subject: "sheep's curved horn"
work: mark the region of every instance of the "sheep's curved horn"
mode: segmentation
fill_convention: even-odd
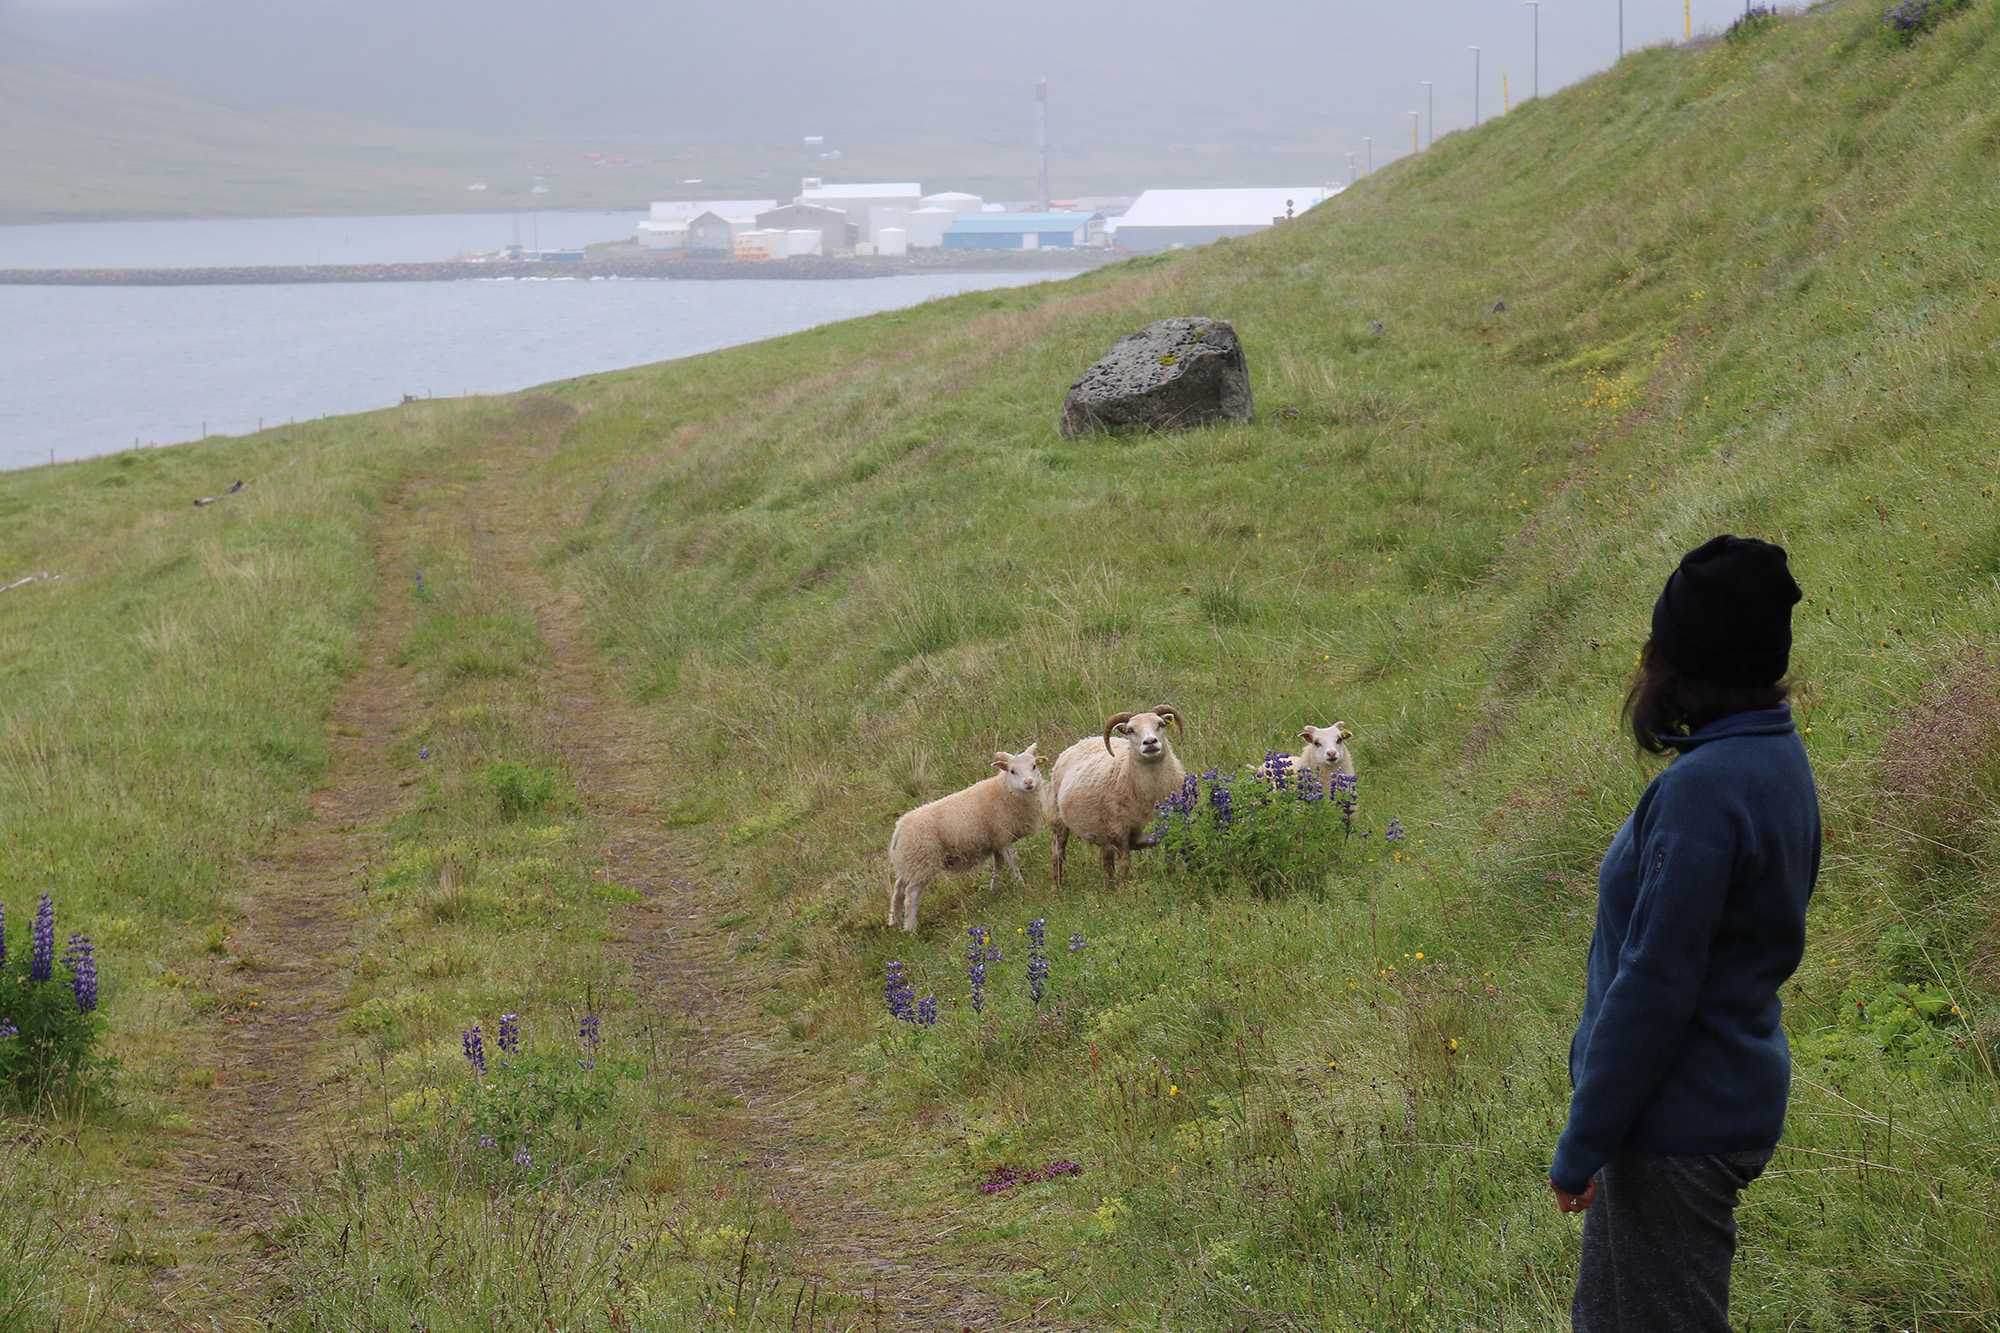
[[[1124,722],[1128,722],[1135,714],[1128,712],[1122,712],[1114,715],[1107,720],[1103,732],[1103,741],[1107,753],[1116,753],[1109,744],[1110,738],[1113,728]]]
[[[1159,704],[1153,711],[1164,720],[1171,721],[1176,728],[1185,728],[1180,716],[1176,710],[1169,706]]]

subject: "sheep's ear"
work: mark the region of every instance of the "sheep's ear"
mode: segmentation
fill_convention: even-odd
[[[1311,741],[1317,739],[1317,727],[1308,725],[1299,734],[1299,738],[1304,740]]]
[[[1009,768],[1014,757],[1007,752],[995,752],[992,767],[1004,770]]]
[[[1348,740],[1353,737],[1353,733],[1343,726],[1339,732],[1339,736],[1342,741]]]
[[[1036,768],[1048,764],[1048,758],[1045,756],[1036,755],[1034,760]]]

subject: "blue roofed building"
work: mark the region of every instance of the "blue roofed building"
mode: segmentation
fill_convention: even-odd
[[[946,248],[973,249],[1013,249],[1072,248],[1086,243],[1093,214],[1081,212],[1042,212],[1020,213],[974,212],[961,214],[945,228],[942,244]]]

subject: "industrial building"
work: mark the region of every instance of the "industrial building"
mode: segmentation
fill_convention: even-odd
[[[875,183],[826,185],[820,178],[806,178],[796,204],[841,210],[858,229],[858,239],[874,243],[881,227],[902,227],[904,216],[922,206],[922,189],[919,183]]]
[[[823,254],[851,251],[859,238],[856,226],[845,211],[811,204],[794,203],[757,213],[755,222],[758,229],[812,230],[821,233],[821,242],[817,252]]]
[[[1115,244],[1130,251],[1154,251],[1205,244],[1226,237],[1250,234],[1308,210],[1338,190],[1337,186],[1305,186],[1280,188],[1202,189],[1157,189],[1145,191],[1115,225]]]
[[[638,244],[652,250],[679,250],[690,247],[689,228],[694,219],[708,213],[741,222],[745,228],[752,226],[757,214],[777,207],[777,200],[726,200],[660,201],[651,204],[648,219],[639,224],[635,238]]]
[[[980,213],[962,213],[946,227],[942,238],[945,249],[1014,249],[1069,248],[1087,244],[1094,215],[1080,212]]]

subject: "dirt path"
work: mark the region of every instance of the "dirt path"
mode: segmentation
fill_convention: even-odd
[[[477,480],[459,489],[457,533],[481,546],[482,565],[534,613],[552,659],[542,684],[547,722],[587,811],[601,832],[610,877],[641,894],[615,939],[664,1030],[683,1033],[684,1072],[734,1101],[737,1111],[717,1132],[730,1156],[754,1174],[758,1197],[787,1216],[786,1283],[819,1282],[867,1301],[873,1327],[960,1331],[1010,1326],[990,1290],[1012,1267],[1005,1255],[975,1266],[941,1240],[961,1224],[951,1217],[902,1215],[877,1202],[884,1163],[847,1160],[797,1119],[797,1106],[851,1091],[812,1085],[793,1068],[762,985],[730,955],[731,933],[716,925],[737,903],[694,871],[694,858],[654,812],[667,785],[651,720],[621,700],[590,644],[581,597],[554,587],[540,569],[538,543],[561,528],[534,483],[536,465],[558,441],[569,410],[548,400],[525,400],[518,425],[443,466]],[[338,1044],[340,973],[357,935],[356,879],[383,848],[406,783],[395,740],[418,716],[414,675],[393,661],[410,628],[398,552],[414,516],[391,504],[376,542],[384,595],[363,668],[338,695],[330,726],[335,752],[307,820],[253,867],[215,987],[223,994],[214,1080],[196,1126],[152,1184],[187,1235],[207,1235],[155,1278],[155,1296],[180,1328],[256,1328],[283,1259],[273,1227],[330,1163],[326,1057]],[[1030,1316],[1011,1327],[1059,1328]]]
[[[618,945],[654,1005],[680,1020],[693,1068],[707,1085],[727,1090],[744,1108],[734,1132],[741,1159],[758,1175],[762,1196],[784,1210],[794,1230],[792,1279],[813,1275],[879,1305],[881,1328],[960,1330],[1008,1326],[988,1290],[1009,1268],[1001,1255],[983,1270],[967,1269],[963,1253],[940,1244],[941,1233],[959,1229],[950,1218],[900,1215],[877,1203],[882,1166],[832,1159],[819,1133],[804,1129],[787,1109],[805,1098],[847,1097],[849,1089],[806,1086],[785,1053],[776,1021],[764,1014],[762,984],[749,980],[729,952],[733,935],[715,924],[738,903],[696,875],[681,836],[663,827],[655,810],[668,788],[652,720],[622,700],[591,646],[581,596],[554,587],[541,570],[537,542],[565,525],[553,522],[533,474],[543,448],[501,445],[486,454],[487,480],[471,497],[481,508],[476,528],[490,544],[494,568],[534,613],[553,659],[548,683],[553,733],[590,814],[603,832],[612,878],[644,895],[625,920]],[[547,418],[530,445],[552,445],[564,422]],[[1059,1325],[1032,1321],[1014,1326],[1053,1328]]]
[[[156,1276],[156,1294],[167,1310],[191,1327],[264,1327],[254,1312],[280,1261],[272,1230],[286,1207],[308,1187],[308,1176],[328,1165],[324,1118],[324,1055],[338,1023],[339,973],[356,925],[355,879],[382,846],[405,784],[391,764],[392,740],[414,713],[413,680],[392,660],[407,631],[406,599],[389,596],[389,565],[381,560],[382,612],[365,650],[365,665],[338,694],[328,726],[333,751],[324,783],[313,793],[309,817],[252,866],[215,980],[222,997],[213,1084],[201,1114],[155,1183],[171,1192],[177,1210],[213,1235],[206,1254],[191,1254]]]

